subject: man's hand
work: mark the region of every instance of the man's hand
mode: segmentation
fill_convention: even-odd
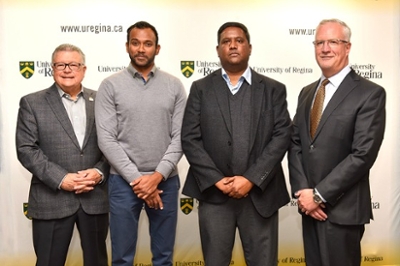
[[[225,177],[216,183],[215,182],[215,186],[225,194],[229,194],[231,192],[232,188],[232,183],[234,180],[234,178],[232,177]]]
[[[157,189],[158,184],[162,181],[163,177],[159,172],[154,172],[153,174],[149,175],[144,175],[142,176],[130,183],[134,192],[137,196],[137,197],[142,199],[145,200],[149,197],[155,197],[154,193]],[[162,191],[155,194],[159,197],[159,193],[162,193]]]
[[[246,197],[253,186],[254,184],[246,178],[242,176],[235,176],[231,177],[224,177],[214,185],[219,189],[225,194],[226,194],[230,197],[238,199],[243,198],[241,197]]]
[[[162,191],[157,189],[151,194],[146,197],[146,199],[144,199],[145,202],[149,208],[153,208],[157,210],[158,209],[162,210],[163,208],[163,203],[161,199],[160,195],[162,192]]]
[[[232,188],[229,194],[227,194],[231,197],[238,199],[245,197],[247,197],[248,194],[254,185],[253,183],[243,176],[234,176],[233,179],[234,179],[232,183]]]
[[[85,170],[79,171],[76,173],[68,173],[65,177],[61,185],[61,189],[68,191],[75,191],[76,194],[84,193],[89,192],[93,190],[95,185],[99,183],[101,180],[101,176],[97,170],[95,169],[87,169]]]
[[[313,189],[304,189],[299,191],[294,195],[299,198],[298,199],[298,206],[301,211],[307,215],[309,215],[315,219],[322,221],[326,220],[327,216],[323,209],[325,206],[323,203],[319,204],[315,202],[314,203],[314,198]]]

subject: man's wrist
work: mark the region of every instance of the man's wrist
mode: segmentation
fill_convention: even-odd
[[[324,202],[321,196],[316,189],[313,189],[313,199],[315,203],[320,204]]]

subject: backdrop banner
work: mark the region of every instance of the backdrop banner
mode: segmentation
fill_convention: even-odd
[[[287,87],[287,98],[290,115],[294,115],[300,89],[321,77],[321,73],[315,61],[313,44],[315,28],[322,19],[337,18],[346,22],[352,30],[350,61],[352,68],[362,76],[384,87],[387,93],[387,123],[384,141],[377,160],[371,172],[372,206],[375,218],[367,227],[362,243],[362,265],[400,265],[400,165],[397,161],[400,149],[399,132],[400,95],[397,91],[400,78],[400,0],[254,0],[250,1],[228,0],[201,1],[165,0],[134,1],[122,0],[77,0],[63,1],[41,0],[0,0],[0,208],[3,213],[0,218],[0,266],[35,265],[35,254],[33,249],[31,221],[25,215],[31,174],[21,166],[16,157],[15,144],[15,133],[19,99],[24,95],[47,88],[53,83],[51,67],[51,54],[59,44],[70,43],[79,46],[86,55],[87,72],[83,83],[86,87],[97,90],[102,80],[128,66],[129,58],[125,48],[126,28],[140,20],[148,21],[158,29],[161,49],[155,61],[158,67],[180,78],[188,92],[192,82],[205,76],[221,66],[216,51],[218,28],[227,21],[237,21],[247,25],[251,35],[252,53],[250,59],[250,67],[260,73],[284,83]],[[180,194],[178,226],[174,257],[174,266],[189,266],[204,265],[199,238],[197,201]],[[305,265],[301,233],[301,218],[297,211],[297,202],[293,200],[281,209],[279,215],[279,265]],[[141,218],[137,254],[134,265],[141,266],[151,265],[151,259],[147,217],[144,212]],[[78,235],[75,231],[66,265],[82,265],[82,254]],[[231,265],[245,265],[239,235],[237,234]],[[184,156],[179,164],[181,183],[185,180],[188,164]],[[286,157],[283,162],[289,189]],[[109,258],[111,248],[108,240]]]

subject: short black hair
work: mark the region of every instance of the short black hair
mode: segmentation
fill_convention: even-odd
[[[142,29],[150,28],[154,33],[156,38],[156,47],[158,44],[158,33],[155,27],[149,23],[145,21],[139,21],[132,25],[127,29],[127,42],[129,43],[130,34],[131,30],[135,28]]]
[[[236,27],[242,29],[246,37],[248,42],[250,43],[250,36],[249,32],[247,28],[244,24],[237,22],[226,22],[220,27],[218,31],[218,35],[217,40],[218,40],[218,44],[220,43],[221,35],[224,30],[229,27]]]

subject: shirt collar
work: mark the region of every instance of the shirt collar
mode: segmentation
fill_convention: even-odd
[[[135,69],[131,63],[130,63],[128,67],[127,68],[128,72],[132,75],[131,76],[135,77],[142,78],[142,74]],[[157,69],[156,65],[154,65],[149,74],[149,77],[153,77],[155,74],[157,70]]]
[[[335,87],[338,88],[344,79],[351,70],[350,65],[348,65],[345,67],[339,72],[333,76],[329,78],[330,84],[331,84]],[[322,75],[320,80],[320,84],[326,77],[323,75]]]
[[[251,85],[251,71],[249,66],[248,66],[245,71],[242,75],[241,78],[245,78],[243,79],[246,80],[249,85]],[[223,68],[221,68],[221,72],[222,76],[226,81],[230,81],[229,77],[226,72]]]
[[[65,95],[69,95],[69,94],[65,92],[61,89],[57,83],[55,83],[57,90],[61,98]],[[83,92],[84,90],[82,84],[81,87],[81,91],[79,92],[77,96],[78,96],[78,97],[82,95],[83,97]]]

